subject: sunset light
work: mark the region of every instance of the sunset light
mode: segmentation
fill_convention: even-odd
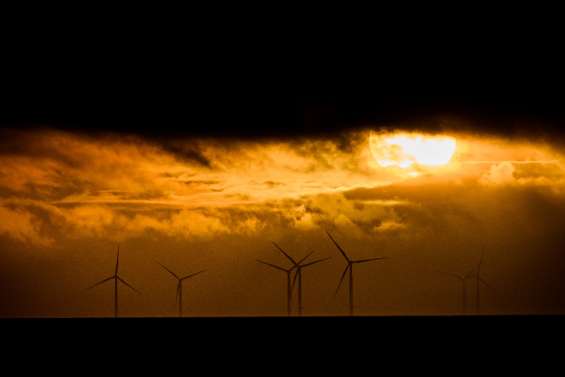
[[[415,164],[426,166],[439,166],[446,165],[451,160],[456,148],[456,141],[454,138],[445,136],[432,136],[417,134],[400,133],[402,134],[371,134],[370,139],[371,150],[374,157],[380,166],[385,167],[391,167],[408,168]]]

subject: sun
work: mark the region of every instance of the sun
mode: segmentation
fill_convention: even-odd
[[[379,165],[383,167],[396,167],[405,169],[415,165],[435,167],[448,164],[454,154],[456,147],[456,141],[453,137],[438,135],[431,135],[411,133],[391,133],[383,134],[371,133],[369,140],[371,152]]]

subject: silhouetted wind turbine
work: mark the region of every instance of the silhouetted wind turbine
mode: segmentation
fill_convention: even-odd
[[[353,285],[353,265],[363,263],[379,260],[388,259],[385,257],[378,257],[363,259],[355,260],[351,260],[340,246],[330,234],[327,230],[326,233],[345,259],[347,263],[347,265],[342,274],[338,285],[334,294],[335,297],[339,290],[348,271],[349,271],[349,314],[352,316],[354,312],[354,303],[353,292],[354,294]]]
[[[292,295],[291,280],[291,273],[294,269],[295,267],[294,266],[288,269],[260,260],[256,261],[260,263],[281,271],[285,272],[287,276],[287,315],[290,316],[291,314],[291,299]]]
[[[462,292],[462,303],[461,301],[462,309],[462,313],[466,313],[467,303],[467,294],[466,283],[467,279],[474,277],[473,271],[468,272],[467,274],[463,275],[456,273],[441,271],[436,271],[438,272],[455,278],[459,280],[460,280],[461,284]]]
[[[118,245],[116,262],[115,271],[114,275],[102,280],[91,286],[87,288],[87,290],[91,289],[108,281],[114,280],[114,316],[118,318],[118,281],[125,285],[134,291],[139,294],[141,293],[136,289],[119,276],[118,272],[119,266],[119,245]]]
[[[179,317],[182,317],[183,313],[182,298],[183,295],[182,290],[183,286],[182,283],[186,280],[191,278],[206,271],[207,270],[202,270],[195,273],[190,274],[183,277],[180,277],[168,268],[159,262],[156,262],[174,277],[177,281],[176,298],[178,305],[178,309]]]
[[[312,251],[304,257],[299,261],[297,261],[294,259],[277,244],[274,242],[272,242],[275,247],[288,259],[290,260],[293,265],[293,269],[296,269],[295,275],[291,289],[292,292],[298,278],[298,314],[302,315],[303,306],[302,303],[302,268],[304,268],[324,261],[330,258],[321,259],[310,262],[306,264],[303,264],[304,261],[314,253]]]
[[[298,280],[298,315],[302,315],[303,310],[302,299],[303,295],[302,294],[302,269],[322,262],[327,260],[332,257],[323,258],[319,259],[303,264],[304,260],[308,258],[314,252],[311,252],[305,257],[301,260],[295,265],[296,270],[292,286],[292,290]]]
[[[476,287],[476,313],[479,314],[480,312],[480,285],[481,283],[489,288],[493,288],[481,277],[481,269],[484,256],[484,247],[483,249],[477,267],[475,271]]]

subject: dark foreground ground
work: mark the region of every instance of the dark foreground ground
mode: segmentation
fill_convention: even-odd
[[[526,364],[537,370],[553,363],[560,364],[565,328],[565,316],[408,316],[404,317],[314,317],[292,318],[273,317],[203,318],[35,319],[0,319],[1,342],[4,346],[3,361],[15,362],[18,368],[33,366],[43,371],[47,365],[57,371],[65,369],[76,375],[97,370],[101,374],[119,370],[132,374],[137,369],[144,375],[154,370],[157,375],[177,375],[170,371],[175,370],[182,375],[195,375],[194,371],[201,370],[210,373],[226,370],[245,375],[252,370],[269,377],[277,372],[321,375],[324,368],[334,375],[336,368],[346,366],[349,375],[366,375],[368,370],[416,371],[447,372],[451,375],[460,370],[474,369],[477,373],[492,372],[494,364],[506,372],[508,368],[522,369]]]
[[[192,339],[193,342],[202,344],[211,343],[256,341],[261,342],[269,342],[275,339],[298,339],[302,342],[317,342],[327,340],[331,342],[338,339],[360,340],[379,343],[385,339],[401,342],[408,339],[433,340],[442,339],[455,343],[482,337],[504,341],[515,338],[518,342],[521,338],[551,336],[557,339],[564,338],[565,332],[565,315],[480,315],[478,316],[408,316],[386,317],[228,317],[193,318],[55,318],[0,319],[0,329],[3,334],[28,341],[32,339],[66,339],[70,341],[116,339],[128,342],[145,341],[158,338]]]

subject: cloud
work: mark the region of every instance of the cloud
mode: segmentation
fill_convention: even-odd
[[[377,226],[376,227],[376,231],[379,232],[392,232],[402,230],[406,228],[406,224],[400,223],[394,220],[388,220],[381,223]]]
[[[506,184],[515,182],[514,171],[515,171],[514,166],[511,162],[503,162],[501,163],[492,165],[488,173],[481,177],[481,182],[482,182],[488,185],[491,184]]]
[[[177,140],[169,147],[134,137],[106,135],[102,139],[47,130],[35,135],[21,133],[20,143],[3,141],[6,147],[0,154],[0,199],[5,206],[0,218],[6,233],[19,240],[49,247],[56,239],[87,237],[121,239],[140,237],[170,237],[182,239],[239,236],[275,235],[295,231],[309,232],[321,229],[343,229],[358,238],[405,235],[409,232],[426,232],[439,229],[457,216],[464,222],[480,221],[482,215],[457,198],[468,198],[469,203],[479,200],[476,195],[484,187],[520,186],[528,190],[533,188],[550,189],[561,195],[565,186],[565,176],[559,162],[562,155],[547,146],[477,138],[470,135],[458,135],[458,150],[452,164],[439,170],[384,168],[375,163],[368,141],[368,134],[363,132],[342,135],[334,139],[256,140]],[[19,220],[10,223],[11,215]]]
[[[7,235],[17,240],[27,244],[32,244],[38,246],[47,247],[54,244],[54,239],[44,234],[41,230],[41,220],[29,212],[18,210],[14,210],[1,206],[0,207],[0,230],[0,234]]]
[[[550,187],[554,189],[563,189],[565,181],[565,176],[560,164],[555,163],[535,162],[522,163],[521,161],[505,161],[498,163],[494,163],[490,166],[489,170],[480,177],[479,182],[487,186],[500,185],[517,185],[533,187]]]

